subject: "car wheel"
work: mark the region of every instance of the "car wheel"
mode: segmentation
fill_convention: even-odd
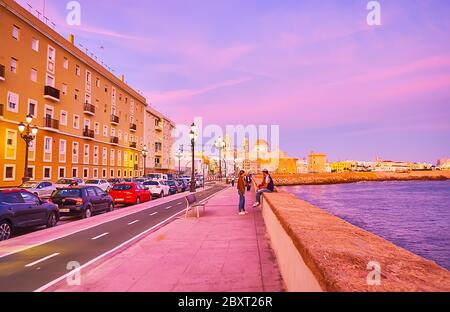
[[[57,218],[56,214],[53,212],[51,212],[48,218],[46,227],[49,228],[55,227],[58,221]]]
[[[0,241],[3,241],[8,239],[11,237],[12,227],[11,229],[11,224],[7,221],[4,221],[0,222]]]
[[[161,192],[160,194],[160,198],[163,198],[164,196],[164,192]]]
[[[136,205],[139,205],[140,203],[140,199],[138,196],[136,199]]]
[[[89,207],[85,209],[82,214],[82,218],[85,219],[90,218],[92,216],[92,212],[91,207]]]
[[[114,209],[114,204],[112,203],[110,203],[108,207],[107,212],[112,212]]]

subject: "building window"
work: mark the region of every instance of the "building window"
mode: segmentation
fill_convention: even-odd
[[[110,172],[110,177],[113,178],[114,176],[114,169],[111,169]]]
[[[122,152],[119,150],[117,153],[117,166],[121,166],[122,164]]]
[[[103,169],[102,172],[102,177],[105,178],[106,178],[106,169]]]
[[[62,93],[63,95],[67,95],[67,86],[64,82],[62,85]]]
[[[36,51],[37,53],[39,50],[39,40],[35,38],[32,38],[32,50]]]
[[[113,149],[111,149],[110,154],[110,166],[114,166],[115,164],[115,150]]]
[[[76,65],[76,68],[75,72],[77,76],[81,76],[81,70],[79,65]]]
[[[65,167],[59,167],[58,172],[58,178],[65,178]]]
[[[103,136],[106,137],[108,136],[108,127],[109,126],[105,125],[103,127]]]
[[[73,178],[77,178],[78,176],[78,168],[72,168],[72,176]]]
[[[79,129],[80,127],[80,117],[78,115],[74,115],[73,122],[73,126],[75,129]]]
[[[19,107],[19,95],[12,92],[8,92],[8,103],[7,110],[13,112],[18,113]]]
[[[75,89],[74,96],[75,100],[79,100],[78,99],[79,90],[77,89]]]
[[[73,142],[72,147],[72,163],[78,163],[79,147],[79,143],[77,142]]]
[[[127,177],[127,172],[128,171],[124,170],[124,177]]]
[[[52,151],[52,142],[53,142],[51,137],[45,137],[44,140],[44,152],[47,153],[51,153]]]
[[[30,115],[34,118],[37,118],[37,101],[30,99],[28,101],[28,115]]]
[[[66,157],[67,141],[62,139],[60,139],[59,152],[59,162],[61,163],[65,163],[66,161]]]
[[[31,81],[36,82],[37,82],[37,70],[33,68],[32,68],[30,73],[30,77]]]
[[[68,114],[66,111],[61,111],[60,114],[60,125],[67,126]]]
[[[98,87],[99,88],[101,84],[100,80],[98,77],[96,80],[96,87]]]
[[[15,165],[4,165],[4,175],[3,180],[6,181],[14,181],[15,179]]]
[[[89,164],[89,158],[90,148],[89,144],[85,144],[84,147],[84,159],[83,157],[84,164]]]
[[[98,170],[99,169],[95,168],[93,170],[93,177],[94,179],[98,178]]]
[[[19,40],[20,32],[20,28],[14,25],[12,31],[12,37],[16,40],[18,41]]]
[[[56,87],[55,86],[55,78],[52,76],[48,74],[47,73],[46,80],[46,86]]]
[[[63,68],[67,70],[69,67],[69,61],[66,56],[65,58],[64,56],[63,64]]]
[[[18,61],[17,59],[13,58],[11,58],[10,67],[11,72],[15,74],[17,73]]]
[[[11,130],[7,129],[6,132],[6,144],[5,155],[5,159],[9,159],[14,160],[16,157],[17,137],[17,131],[15,130]]]
[[[35,180],[35,166],[28,166],[27,170],[28,169],[27,175],[28,173],[27,177],[31,179],[29,180]]]
[[[43,174],[43,179],[46,180],[50,180],[51,178],[51,167],[44,167]]]
[[[94,156],[93,163],[94,165],[98,165],[99,148],[98,146],[94,146]]]
[[[103,147],[102,154],[102,165],[106,165],[107,163],[107,148],[105,147]]]
[[[94,131],[96,135],[99,135],[100,133],[100,124],[97,122],[95,122],[94,125]]]
[[[89,177],[89,169],[85,168],[83,170],[83,177],[84,179],[88,179]]]
[[[117,173],[118,173],[117,176],[119,179],[121,176],[121,170],[119,169]]]

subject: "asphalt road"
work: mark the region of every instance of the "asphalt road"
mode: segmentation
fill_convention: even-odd
[[[41,245],[4,257],[0,259],[0,292],[29,292],[34,291],[71,271],[74,267],[68,268],[69,263],[76,262],[82,265],[113,249],[141,233],[146,231],[155,226],[186,208],[185,197],[172,201],[123,217]],[[223,186],[216,186],[196,194],[199,200],[206,198],[223,189]]]

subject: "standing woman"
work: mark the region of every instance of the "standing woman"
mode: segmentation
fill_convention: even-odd
[[[239,174],[239,176],[237,186],[239,197],[239,215],[241,215],[241,216],[246,214],[245,205],[245,182],[244,177],[245,171],[241,170]]]

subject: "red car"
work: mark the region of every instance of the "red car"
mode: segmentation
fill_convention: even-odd
[[[145,187],[138,183],[121,183],[114,185],[111,189],[109,194],[112,197],[115,204],[138,204],[152,200],[152,193]]]

